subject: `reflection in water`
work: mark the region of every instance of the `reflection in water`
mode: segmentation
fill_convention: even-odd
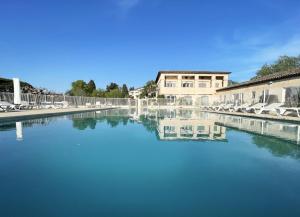
[[[49,124],[49,123],[58,119],[61,119],[61,117],[46,117],[44,118],[39,118],[30,120],[14,122],[11,121],[7,122],[0,123],[0,131],[8,131],[15,130],[16,132],[16,140],[18,141],[22,141],[23,139],[23,127],[28,128],[28,127],[41,126],[45,126]]]
[[[273,155],[280,156],[290,156],[294,158],[300,158],[299,146],[300,140],[300,125],[282,122],[269,121],[265,120],[226,115],[213,113],[207,113],[196,110],[189,109],[163,110],[151,110],[145,109],[141,111],[121,109],[123,110],[112,110],[82,113],[63,116],[63,118],[71,119],[74,128],[79,130],[96,129],[97,123],[104,123],[113,128],[119,125],[126,125],[134,122],[143,125],[147,131],[156,135],[157,139],[170,141],[179,140],[194,140],[203,141],[207,140],[226,141],[226,130],[233,129],[250,133],[253,142],[258,147],[265,148],[270,151]],[[0,131],[16,130],[16,136],[17,140],[23,140],[23,128],[29,127],[33,127],[37,125],[47,125],[51,122],[62,119],[62,117],[52,117],[50,118],[43,118],[28,120],[21,122],[9,122],[0,124]]]
[[[177,112],[172,112],[166,111],[166,116],[163,115],[164,113],[159,114],[161,118],[158,121],[158,125],[157,129],[159,134],[159,138],[163,140],[177,140],[181,139],[196,140],[226,140],[226,128],[222,126],[216,125],[215,120],[209,118],[208,114],[202,113],[197,113],[190,110],[180,110]]]
[[[16,137],[18,141],[22,141],[23,139],[23,131],[22,122],[16,122]]]

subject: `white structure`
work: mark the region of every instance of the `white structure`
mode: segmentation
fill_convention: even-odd
[[[129,91],[129,96],[133,97],[134,99],[138,99],[142,92],[144,88],[142,87],[140,88],[139,88]]]
[[[21,94],[20,79],[18,78],[13,78],[14,94],[14,104],[16,105],[20,105],[21,103]]]
[[[157,95],[164,95],[166,99],[174,102],[178,100],[186,104],[194,105],[196,101],[200,105],[208,105],[210,100],[211,96],[215,95],[217,89],[227,87],[228,85],[228,79],[230,72],[212,71],[159,71],[156,78],[157,90]]]
[[[22,122],[16,122],[16,138],[18,141],[22,141],[23,139],[23,129]]]

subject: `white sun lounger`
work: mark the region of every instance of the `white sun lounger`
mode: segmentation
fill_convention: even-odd
[[[255,104],[245,109],[245,111],[250,112],[256,112],[254,111],[262,108],[267,104],[265,103],[258,103],[256,104]]]
[[[238,112],[240,111],[243,112],[248,108],[252,106],[251,105],[250,103],[246,103],[244,104],[243,104],[239,106],[234,106],[233,109],[229,110],[231,112],[235,112],[233,111]]]
[[[86,106],[88,108],[94,108],[96,106],[91,104],[91,103],[86,103],[85,107]]]
[[[219,104],[221,105],[213,106],[212,109],[216,111],[220,111],[226,104]]]
[[[97,101],[95,105],[97,106],[95,107],[101,107],[101,102],[99,101]]]
[[[273,103],[271,104],[270,104],[259,109],[255,109],[254,112],[257,114],[262,114],[264,112],[269,112],[274,111],[275,113],[276,109],[277,109],[284,105],[284,103]]]
[[[275,109],[277,114],[281,116],[285,114],[285,113],[289,111],[296,112],[298,117],[300,117],[300,107],[279,107],[281,108],[277,108]]]
[[[43,101],[45,102],[41,102],[41,108],[46,109],[50,109],[55,107],[53,103],[54,102],[47,101]]]
[[[17,110],[16,106],[12,104],[5,101],[0,101],[0,111],[4,111],[5,112],[13,110]]]
[[[227,104],[222,107],[221,110],[228,111],[230,111],[232,108],[233,110],[234,104],[230,103],[231,104]]]
[[[22,101],[20,105],[18,105],[19,109],[32,109],[33,108],[33,104],[32,106],[29,102],[25,101]]]
[[[61,101],[59,102],[54,102],[54,108],[53,106],[54,109],[67,108],[69,107],[69,105],[68,101]]]

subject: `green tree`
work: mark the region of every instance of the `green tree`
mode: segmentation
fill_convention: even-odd
[[[96,86],[94,81],[92,80],[90,80],[86,86],[86,93],[87,95],[92,96],[93,92],[96,90]]]
[[[106,91],[109,92],[112,90],[118,89],[119,88],[118,84],[111,82],[108,86],[107,84]]]
[[[280,56],[278,60],[276,60],[273,64],[267,65],[269,64],[264,64],[261,68],[261,69],[257,71],[256,76],[255,78],[260,77],[271,74],[283,71],[291,70],[296,68],[300,68],[300,55],[296,57],[290,56]]]
[[[123,84],[122,88],[121,92],[122,90],[122,97],[126,98],[127,96],[128,98],[129,92],[126,84]]]
[[[119,89],[114,89],[110,91],[105,93],[105,97],[110,98],[123,98],[123,95],[121,90]]]
[[[86,96],[86,87],[87,83],[82,80],[79,80],[72,82],[72,86],[70,91],[70,95],[77,96]]]
[[[232,80],[228,80],[228,86],[230,86],[235,85],[240,83]]]
[[[140,98],[146,98],[144,97],[150,98],[154,98],[156,95],[156,90],[157,86],[155,81],[151,80],[149,81],[148,81],[144,87],[144,88],[140,96]]]

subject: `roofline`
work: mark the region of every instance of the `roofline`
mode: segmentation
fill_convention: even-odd
[[[140,88],[136,88],[132,90],[128,90],[131,91],[135,91],[140,89],[144,89],[144,87],[138,87]]]
[[[253,86],[259,84],[268,83],[268,82],[284,80],[284,79],[296,77],[300,77],[300,75],[298,74],[287,74],[287,75],[280,77],[272,77],[265,80],[260,80],[251,82],[251,80],[238,84],[237,84],[230,86],[222,88],[216,90],[216,92],[232,90],[233,89],[240,89],[238,88]]]
[[[157,83],[161,74],[231,74],[231,72],[225,71],[196,71],[180,70],[161,70],[163,71],[158,71],[158,72],[155,82]]]

